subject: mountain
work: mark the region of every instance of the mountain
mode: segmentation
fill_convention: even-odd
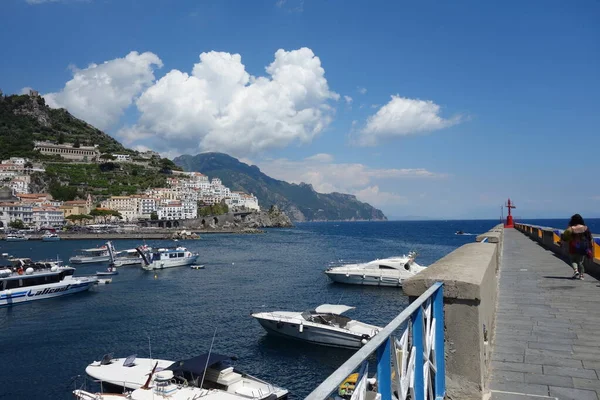
[[[196,171],[212,177],[220,178],[222,183],[234,191],[242,191],[255,194],[263,208],[276,205],[281,209],[294,221],[360,220],[387,220],[384,214],[379,210],[366,203],[358,201],[354,195],[335,193],[324,194],[316,192],[310,184],[293,184],[272,178],[261,172],[257,166],[245,164],[227,154],[211,152],[194,155],[183,155],[173,159],[174,163],[187,171]]]
[[[0,160],[15,156],[36,159],[50,159],[54,157],[41,155],[33,150],[35,141],[47,141],[73,143],[78,143],[82,145],[99,145],[99,150],[103,153],[135,154],[135,152],[124,147],[115,139],[87,123],[73,116],[66,109],[53,109],[47,106],[43,98],[33,91],[31,95],[16,95],[4,96],[0,90]]]

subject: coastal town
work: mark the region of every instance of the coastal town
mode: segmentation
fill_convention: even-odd
[[[115,220],[127,223],[137,223],[143,221],[174,221],[197,219],[199,209],[219,204],[225,204],[228,210],[261,211],[257,197],[252,194],[229,190],[217,177],[212,179],[198,172],[169,171],[165,187],[149,188],[133,195],[95,197],[88,193],[85,198],[65,201],[55,200],[50,193],[32,193],[31,174],[45,172],[45,165],[41,162],[35,162],[23,157],[12,157],[0,162],[0,179],[2,183],[0,190],[0,228],[5,229],[9,228],[58,229],[75,224],[82,225]],[[157,153],[150,151],[142,153],[135,160],[128,154],[101,154],[97,146],[83,146],[73,143],[54,143],[45,141],[35,143],[35,150],[44,155],[58,155],[66,162],[83,164],[90,163],[104,163],[108,161],[115,163],[147,163],[154,157],[160,157]]]

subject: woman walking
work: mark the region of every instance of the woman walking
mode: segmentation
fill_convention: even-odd
[[[574,214],[569,221],[568,227],[563,233],[561,239],[568,243],[569,249],[570,262],[574,272],[573,279],[584,280],[584,262],[586,257],[591,259],[593,256],[593,237],[580,214]]]

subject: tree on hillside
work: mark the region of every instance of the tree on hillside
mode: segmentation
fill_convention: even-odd
[[[79,139],[80,138],[76,138],[73,145],[74,148],[79,148],[81,145]]]
[[[64,219],[66,219],[72,222],[80,221],[80,223],[84,220],[92,220],[93,218],[92,216],[84,214],[73,214],[68,216]]]
[[[57,143],[59,144],[63,144],[65,141],[65,136],[63,132],[60,132],[57,139]]]
[[[106,153],[105,153],[100,156],[100,159],[107,160],[115,160],[115,158],[112,154]]]
[[[157,212],[153,211],[150,216],[150,219],[153,220],[158,220],[158,216]]]
[[[115,217],[119,219],[123,219],[122,215],[117,210],[99,209],[98,208],[91,211],[90,215],[95,218],[98,217],[103,219],[104,223],[107,223],[108,219],[112,217]]]

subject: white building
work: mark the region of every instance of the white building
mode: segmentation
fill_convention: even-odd
[[[179,220],[183,219],[184,213],[184,208],[182,203],[178,201],[174,201],[164,201],[159,204],[157,211],[158,219],[161,220]]]
[[[85,161],[83,162],[95,161],[99,158],[100,152],[97,145],[93,146],[82,146],[76,147],[72,144],[67,143],[61,144],[57,144],[50,142],[36,141],[34,144],[34,149],[45,155],[59,155],[63,158],[76,161]]]
[[[63,211],[57,208],[53,207],[34,207],[32,210],[32,215],[33,223],[37,228],[44,227],[49,227],[49,226],[57,228],[64,226],[65,222],[64,213]]]
[[[226,204],[231,208],[236,209],[244,208],[247,210],[253,210],[260,211],[258,200],[253,194],[247,194],[243,192],[237,192],[233,191],[235,192],[231,192],[230,196],[225,199]]]
[[[131,162],[131,156],[127,154],[112,154],[113,157],[115,157],[115,161],[118,162]]]
[[[9,186],[13,189],[14,193],[19,194],[25,194],[29,193],[29,181],[28,177],[22,176],[17,176],[10,181]]]
[[[21,169],[23,169],[25,164],[27,161],[27,159],[19,157],[11,157],[10,159],[6,160],[2,160],[2,164],[13,164],[19,166],[21,166]]]
[[[157,211],[157,207],[158,203],[157,199],[149,197],[139,196],[137,199],[137,204],[138,218],[151,218],[151,214]]]
[[[9,202],[5,203],[0,203],[0,223],[1,227],[8,227],[10,223],[15,221],[20,220],[26,225],[31,225],[33,221],[33,209],[32,205],[13,202]]]

